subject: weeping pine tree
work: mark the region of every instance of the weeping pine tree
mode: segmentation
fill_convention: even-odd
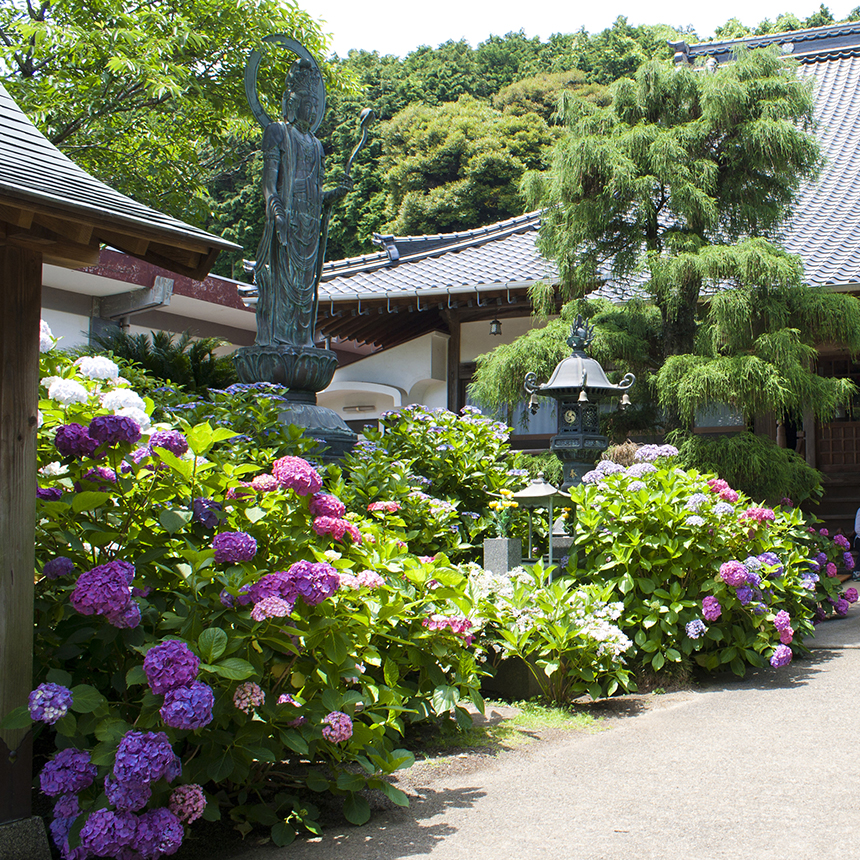
[[[568,130],[557,146],[550,172],[527,175],[524,185],[531,205],[545,209],[538,246],[559,266],[560,284],[543,285],[532,293],[537,310],[547,312],[560,292],[563,299],[580,298],[608,280],[645,291],[659,311],[663,364],[655,378],[656,395],[674,427],[690,427],[698,408],[727,402],[750,416],[773,410],[778,418],[794,417],[810,406],[825,421],[850,393],[850,384],[815,376],[815,344],[826,342],[860,351],[860,312],[855,298],[804,287],[802,264],[775,244],[803,181],[814,179],[822,161],[813,130],[813,98],[808,84],[797,78],[795,65],[770,49],[739,52],[733,61],[709,71],[655,61],[640,67],[635,80],[623,79],[614,84],[612,104],[604,108],[570,99],[562,102]]]

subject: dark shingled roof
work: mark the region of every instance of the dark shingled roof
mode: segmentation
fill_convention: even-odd
[[[240,248],[235,244],[141,204],[94,178],[68,158],[43,136],[16,104],[4,87],[0,84],[0,207],[6,210],[35,212],[36,222],[52,217],[65,223],[60,229],[61,234],[72,225],[94,225],[94,232],[83,243],[82,247],[102,242],[184,274],[204,276],[219,250]]]

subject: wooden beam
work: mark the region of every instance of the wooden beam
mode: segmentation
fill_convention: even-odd
[[[142,257],[149,248],[150,242],[148,238],[141,237],[106,229],[100,228],[97,231],[97,235],[102,242],[118,249],[133,256]]]
[[[36,451],[42,258],[39,252],[27,247],[6,245],[0,248],[0,714],[25,704],[32,688],[36,496]],[[26,754],[27,730],[0,730],[0,823],[29,817],[31,810],[32,758]]]
[[[442,317],[448,325],[449,335],[447,358],[447,404],[450,411],[457,413],[464,404],[459,402],[459,371],[461,347],[461,316],[458,309],[446,309],[442,313]]]
[[[32,223],[34,215],[33,211],[12,206],[4,205],[0,205],[0,220],[14,226],[29,229]]]
[[[74,221],[41,214],[37,214],[33,220],[36,225],[46,228],[53,233],[76,244],[86,245],[90,243],[93,232],[92,224],[80,221]]]

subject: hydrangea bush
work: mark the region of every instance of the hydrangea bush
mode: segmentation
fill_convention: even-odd
[[[624,656],[633,644],[618,626],[623,608],[622,602],[609,600],[611,589],[604,586],[580,584],[570,577],[550,579],[547,571],[539,564],[528,568],[518,567],[505,576],[473,567],[470,577],[470,587],[478,612],[476,617],[489,651],[498,659],[517,657],[524,661],[534,676],[545,699],[564,706],[575,696],[587,693],[594,699],[610,696],[620,689],[626,691],[631,688],[631,677]]]
[[[364,510],[371,505],[394,502],[401,506],[391,524],[403,529],[406,540],[419,542],[429,552],[444,552],[454,560],[479,560],[483,539],[495,535],[496,524],[490,504],[503,491],[516,491],[524,486],[529,476],[519,455],[511,453],[508,442],[510,428],[481,414],[478,409],[466,405],[459,416],[442,408],[433,409],[411,404],[399,411],[384,414],[379,431],[367,430],[354,451],[343,463],[349,478],[346,501],[354,510]],[[520,537],[525,521],[524,516],[519,527],[514,523],[513,533]]]
[[[574,542],[567,568],[577,581],[604,583],[625,606],[619,624],[634,643],[636,663],[655,671],[690,658],[711,671],[726,667],[743,676],[748,665],[786,665],[816,624],[832,613],[844,613],[855,594],[842,593],[834,561],[843,561],[842,535],[834,540],[810,527],[803,514],[788,503],[776,508],[761,507],[717,477],[677,468],[673,446],[640,447],[636,461],[627,467],[604,460],[571,493],[576,506]]]
[[[467,617],[472,609],[465,576],[441,556],[419,559],[381,517],[351,514],[323,485],[324,473],[293,453],[275,459],[264,473],[257,462],[239,462],[228,444],[233,431],[203,423],[151,424],[152,401],[140,398],[103,362],[75,363],[55,350],[45,353],[40,417],[36,592],[36,687],[27,705],[5,717],[5,726],[37,725],[55,735],[58,751],[41,770],[41,790],[57,800],[52,832],[63,857],[115,856],[153,858],[175,852],[189,822],[228,814],[241,829],[271,825],[273,841],[285,845],[302,824],[314,829],[315,809],[302,792],[307,788],[343,796],[345,817],[358,824],[370,815],[361,789],[376,787],[401,805],[407,798],[384,778],[413,759],[396,744],[409,721],[451,712],[463,724],[470,720],[463,701],[483,707],[478,691],[479,672],[467,628],[430,623],[440,617]]]

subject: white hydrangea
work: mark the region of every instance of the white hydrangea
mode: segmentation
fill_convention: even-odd
[[[45,476],[53,477],[62,475],[68,472],[68,468],[58,461],[54,461],[39,469],[39,473]]]
[[[43,426],[44,420],[43,416],[40,410],[37,409],[37,429],[41,428]]]
[[[114,410],[115,414],[131,418],[137,423],[142,432],[146,432],[151,427],[151,420],[148,414],[142,409],[132,406],[126,406]]]
[[[104,356],[83,356],[75,362],[83,376],[93,379],[110,380],[116,380],[119,375],[119,369],[116,363]]]
[[[145,412],[145,404],[142,398],[136,393],[129,389],[120,389],[118,388],[107,393],[103,396],[101,401],[103,407],[117,414],[125,414],[120,412],[121,409],[132,408]]]
[[[49,326],[44,320],[40,320],[40,352],[47,352],[54,348],[56,341]]]
[[[78,403],[86,403],[89,398],[89,393],[83,385],[75,380],[59,378],[55,378],[50,384],[48,391],[49,398],[58,402],[66,406]]]

